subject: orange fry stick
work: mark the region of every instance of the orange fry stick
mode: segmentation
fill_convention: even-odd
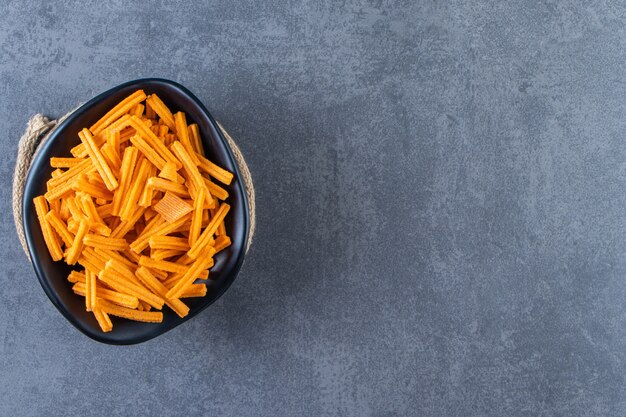
[[[210,238],[212,238],[219,225],[224,219],[228,212],[230,208],[229,204],[223,203],[215,214],[209,223],[196,242],[191,248],[188,253],[189,256],[195,259],[197,259],[200,253],[208,244]]]
[[[102,310],[98,305],[94,310],[93,313],[101,329],[105,333],[110,332],[113,327],[112,323],[108,314]],[[101,304],[98,300],[96,304]]]
[[[54,168],[71,168],[85,161],[84,159],[80,158],[75,158],[55,157],[50,157],[50,166]]]
[[[234,176],[233,174],[213,163],[201,155],[197,155],[199,162],[198,169],[208,174],[220,182],[227,185],[231,183]]]
[[[147,127],[145,123],[135,116],[131,116],[130,125],[136,129],[138,135],[140,135],[151,147],[155,149],[158,154],[167,162],[173,162],[177,167],[181,167],[180,163],[172,153],[151,130]]]
[[[137,207],[137,203],[146,181],[150,170],[150,162],[143,158],[138,171],[131,181],[131,186],[125,197],[119,217],[123,220],[129,220],[136,211]]]
[[[66,224],[59,216],[55,210],[51,210],[45,215],[45,219],[48,223],[55,231],[62,240],[67,248],[72,245],[74,237],[67,228]]]
[[[121,168],[120,169],[120,185],[115,192],[113,199],[112,214],[118,216],[123,204],[125,195],[130,187],[134,168],[138,157],[138,150],[134,147],[127,147],[124,151]]]
[[[95,167],[94,166],[91,158],[86,158],[66,171],[61,175],[48,181],[47,183],[49,187],[53,188],[66,183],[76,176],[82,173],[86,173]]]
[[[206,253],[198,258],[189,268],[177,283],[167,292],[166,297],[167,299],[179,298],[182,293],[197,279],[197,276],[202,270],[207,269],[208,265],[213,262],[212,257],[215,251],[211,247]]]
[[[178,220],[172,223],[165,223],[159,226],[154,228],[150,233],[143,235],[130,244],[130,248],[136,253],[141,253],[149,244],[149,238],[153,236],[157,236],[166,235],[170,233],[175,230],[189,220],[191,215],[187,214]]]
[[[197,124],[192,124],[188,126],[189,137],[193,148],[195,152],[199,155],[204,156],[205,154],[200,135],[199,129]],[[196,160],[197,158],[199,163],[199,160],[196,155]]]
[[[88,182],[86,175],[81,174],[70,183],[70,188],[76,191],[82,191],[90,195],[95,198],[99,198],[104,199],[110,201],[113,199],[114,195],[107,190],[106,188],[98,186]]]
[[[197,166],[199,162],[198,158],[196,157],[196,153],[190,139],[189,134],[185,113],[181,112],[177,112],[174,116],[176,127],[176,132],[180,142],[187,152],[193,162],[194,166]],[[181,162],[183,162],[183,166],[185,165],[181,158]]]
[[[102,308],[103,311],[111,315],[137,321],[159,323],[163,320],[163,312],[152,312],[140,311],[119,306],[101,298],[98,302],[98,306]]]
[[[119,170],[121,166],[121,160],[119,154],[109,143],[105,143],[101,148],[101,151],[107,162],[111,167],[113,171],[114,175],[119,175]]]
[[[204,181],[208,189],[212,196],[214,196],[220,200],[224,201],[228,198],[229,194],[225,189],[219,186],[211,181],[207,178],[203,178]]]
[[[44,240],[51,256],[54,261],[62,260],[63,254],[61,247],[57,238],[46,218],[48,211],[48,206],[46,201],[43,196],[38,196],[33,201],[37,215],[43,234]]]
[[[127,97],[115,106],[93,125],[89,129],[92,134],[96,135],[139,103],[145,100],[146,96],[143,90],[138,90]]]
[[[159,260],[165,260],[172,257],[179,256],[185,252],[185,251],[178,250],[172,249],[159,249],[151,251],[150,256],[152,259]]]
[[[83,241],[84,245],[96,248],[111,250],[116,251],[121,251],[125,250],[129,246],[125,239],[121,238],[115,238],[99,236],[94,234],[89,234],[84,237]]]
[[[184,274],[188,269],[188,267],[171,262],[166,261],[162,260],[156,260],[146,256],[141,256],[139,261],[139,265],[151,268],[169,272],[178,273]]]
[[[85,284],[86,280],[86,277],[84,272],[75,271],[71,271],[67,278],[70,283],[80,283],[78,282]]]
[[[100,150],[94,142],[91,132],[86,128],[79,132],[79,137],[85,145],[87,152],[92,160],[96,169],[100,174],[108,190],[113,190],[118,187],[118,182],[113,173],[110,167],[104,158]]]
[[[136,297],[140,300],[143,300],[156,309],[161,309],[163,305],[164,301],[162,298],[145,289],[145,288],[135,284],[127,280],[107,265],[98,275],[98,278],[114,289],[119,292]]]
[[[217,253],[218,253],[227,247],[231,245],[231,238],[225,235],[223,235],[218,237],[215,241],[215,245],[213,246],[216,252]]]
[[[194,202],[194,210],[191,224],[189,232],[188,242],[190,247],[194,245],[200,236],[202,223],[202,216],[204,211],[204,207],[205,195],[206,191],[203,187],[199,192],[195,201]]]
[[[139,135],[134,135],[130,140],[133,145],[141,152],[144,154],[147,159],[159,169],[163,168],[166,162],[149,143],[145,140]]]
[[[78,230],[75,236],[72,245],[68,249],[66,253],[66,262],[70,265],[74,265],[77,261],[81,254],[83,247],[83,240],[85,236],[89,230],[89,226],[87,222],[81,219]]]
[[[184,185],[180,184],[160,178],[156,177],[149,178],[147,184],[154,189],[153,190],[166,192],[168,191],[179,196],[184,197],[189,197],[189,193],[187,189]]]
[[[72,179],[67,181],[67,182],[60,185],[56,186],[50,190],[45,193],[44,196],[47,201],[52,201],[60,198],[71,192],[75,181],[72,177]],[[55,178],[56,179],[62,176]]]
[[[169,306],[178,316],[185,317],[189,312],[189,307],[184,304],[183,302],[178,299],[169,299],[165,297],[166,293],[168,292],[168,288],[163,285],[147,268],[142,266],[136,270],[135,275],[150,289],[156,294],[165,299],[165,304]]]
[[[148,104],[156,113],[161,119],[169,129],[176,130],[175,120],[170,110],[156,94],[152,94],[145,100]]]
[[[154,236],[149,239],[149,244],[152,249],[169,249],[176,250],[185,251],[189,250],[189,245],[186,239],[177,237],[169,236]]]
[[[205,296],[207,292],[207,288],[206,284],[193,284],[189,287],[182,293],[180,298],[205,297],[203,296]]]
[[[97,287],[97,297],[107,300],[119,305],[129,308],[137,308],[138,304],[138,300],[136,297],[125,294],[113,290],[105,289],[107,288]],[[80,281],[75,283],[73,287],[72,286],[73,291],[79,295],[86,296],[86,284]]]

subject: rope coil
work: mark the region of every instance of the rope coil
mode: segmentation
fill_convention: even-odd
[[[13,180],[12,193],[12,208],[17,234],[26,256],[30,259],[23,226],[22,211],[23,194],[26,180],[33,159],[36,153],[58,126],[62,122],[74,112],[72,111],[58,119],[51,120],[41,114],[34,115],[28,122],[26,130],[20,139]],[[219,127],[229,145],[240,172],[243,185],[248,198],[250,224],[246,252],[249,250],[255,230],[255,196],[254,187],[250,171],[240,150],[232,138],[218,121]]]

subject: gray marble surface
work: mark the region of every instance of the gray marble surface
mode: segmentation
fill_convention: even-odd
[[[0,416],[84,415],[263,416],[626,416],[626,121],[626,8],[623,2],[541,1],[287,1],[211,2],[27,1],[0,4],[0,195],[0,226],[4,248],[0,256]],[[10,211],[10,186],[18,140],[29,116],[39,111],[54,117],[118,83],[148,75],[176,79],[196,93],[239,142],[256,180],[258,223],[256,239],[238,279],[227,294],[201,316],[155,340],[133,347],[111,347],[93,342],[71,327],[47,300],[18,244]]]

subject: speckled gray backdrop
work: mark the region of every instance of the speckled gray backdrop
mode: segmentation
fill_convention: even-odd
[[[526,1],[316,1],[184,2],[68,1],[43,2],[31,0],[0,4],[0,161],[1,177],[0,224],[4,248],[0,256],[0,416],[87,415],[260,416],[626,416],[626,70],[624,2]],[[234,286],[206,313],[162,337],[135,347],[110,347],[92,342],[66,323],[45,296],[17,242],[10,213],[10,183],[18,139],[29,116],[39,111],[55,117],[117,83],[144,76],[168,77],[189,86],[238,140],[256,180],[258,229],[253,248]]]

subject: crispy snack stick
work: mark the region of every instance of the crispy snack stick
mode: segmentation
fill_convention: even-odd
[[[155,149],[158,154],[167,162],[173,162],[177,167],[181,167],[181,163],[176,158],[157,136],[147,127],[145,122],[143,122],[135,116],[131,116],[130,125],[136,129],[138,135],[142,137],[151,147]]]
[[[206,173],[220,182],[227,185],[231,183],[233,178],[233,174],[213,163],[201,155],[197,155],[199,162],[198,166],[199,170]]]
[[[152,201],[152,198],[154,194],[154,190],[147,184],[147,178],[146,183],[143,188],[139,201],[139,205],[146,208],[150,206]],[[157,172],[156,166],[152,165],[151,166],[148,174],[148,178],[154,177]]]
[[[145,116],[146,118],[151,119],[153,120],[157,118],[157,115],[153,108],[151,107],[150,103],[146,98],[146,103]]]
[[[85,295],[86,311],[92,311],[95,299],[96,287],[95,277],[94,273],[87,269],[86,272]]]
[[[101,309],[98,305],[93,312],[96,319],[102,331],[106,333],[111,331],[113,327],[112,323],[108,314]],[[98,300],[96,304],[100,304]]]
[[[125,194],[130,187],[134,167],[136,163],[138,155],[138,150],[134,147],[127,147],[124,151],[121,168],[120,169],[120,184],[113,197],[112,215],[118,216],[123,204]]]
[[[114,175],[119,176],[119,170],[121,166],[121,160],[119,154],[109,143],[105,143],[101,148],[101,151],[107,162],[111,167],[113,171]]]
[[[60,217],[55,210],[51,210],[45,215],[45,219],[47,222],[55,231],[62,240],[67,248],[72,245],[74,237],[72,233],[68,231],[66,224]]]
[[[89,129],[92,134],[96,135],[127,112],[146,98],[146,96],[143,90],[138,90],[127,97],[115,106],[93,125]]]
[[[71,190],[78,191],[82,191],[90,195],[95,198],[99,198],[110,201],[113,199],[114,195],[107,190],[106,188],[95,185],[87,180],[87,176],[85,174],[81,174],[76,178],[69,184]]]
[[[33,201],[37,215],[43,234],[44,240],[51,256],[54,261],[62,260],[63,256],[63,253],[55,232],[52,229],[46,218],[48,211],[48,206],[44,196],[38,196]]]
[[[187,152],[193,162],[194,166],[197,166],[199,162],[198,158],[196,157],[196,153],[190,139],[189,134],[185,113],[181,112],[177,112],[174,116],[176,127],[176,132],[180,142]],[[179,159],[183,162],[183,166],[185,165],[179,155]]]
[[[207,292],[207,288],[206,284],[193,284],[189,287],[182,293],[180,298],[205,297],[203,296],[205,296]]]
[[[84,272],[75,271],[71,271],[67,278],[70,283],[80,283],[78,282],[85,284],[86,280],[86,277]]]
[[[152,249],[169,249],[176,250],[185,251],[189,250],[189,245],[186,239],[177,237],[169,236],[154,236],[149,239],[149,244]]]
[[[52,201],[56,199],[62,198],[64,196],[68,194],[72,191],[75,180],[73,178],[64,183],[60,185],[56,186],[45,193],[44,196],[47,201]],[[56,179],[62,176],[55,178]]]
[[[173,249],[158,249],[156,250],[151,250],[150,254],[150,258],[157,260],[166,260],[173,257],[178,256],[186,252],[184,251]]]
[[[103,219],[107,218],[112,216],[112,203],[107,203],[109,204],[103,204],[97,207],[96,208],[97,213],[100,218]]]
[[[168,191],[179,196],[184,197],[189,197],[189,193],[187,189],[184,185],[180,184],[160,178],[156,177],[149,178],[147,183],[153,190],[166,192]]]
[[[203,178],[204,181],[208,189],[212,196],[214,196],[220,200],[224,201],[228,198],[229,194],[225,189],[219,186],[211,181],[207,178]]]
[[[111,237],[118,238],[122,238],[126,236],[134,227],[136,223],[141,217],[146,209],[146,208],[142,207],[138,207],[132,217],[127,220],[121,221],[111,233]]]
[[[192,124],[188,126],[189,137],[193,148],[195,152],[199,155],[204,156],[205,154],[200,135],[199,129],[197,124]],[[199,163],[199,160],[196,155],[196,160],[197,158]]]
[[[90,270],[96,272],[98,272],[104,269],[106,263],[106,259],[102,259],[99,255],[94,252],[92,248],[87,247],[83,250],[79,259],[78,263],[85,267],[86,270]]]
[[[170,130],[176,131],[176,127],[174,118],[170,110],[156,94],[151,94],[146,100],[147,103],[161,119]]]
[[[84,159],[80,158],[53,157],[50,160],[50,166],[54,168],[71,168],[85,161]]]
[[[51,177],[53,178],[57,177],[63,174],[65,172],[62,169],[58,168],[53,171],[52,170]]]
[[[204,210],[205,195],[206,191],[203,187],[199,192],[195,201],[194,202],[194,210],[190,227],[189,232],[188,243],[190,247],[194,245],[199,238],[201,233],[202,217]]]
[[[172,163],[168,161],[161,169],[158,175],[158,177],[177,183],[181,183],[182,177],[178,174],[176,166]]]
[[[218,237],[215,241],[214,248],[216,253],[218,253],[224,249],[231,245],[231,238],[225,235],[223,235]]]
[[[169,128],[169,127],[165,125],[164,125],[159,126],[159,127],[157,136],[162,139],[164,139],[166,134],[168,134]]]
[[[184,274],[188,268],[182,265],[179,265],[175,263],[162,260],[156,260],[146,256],[141,256],[139,261],[139,265],[147,267],[164,271],[176,273],[180,273]]]
[[[127,280],[116,271],[110,268],[108,264],[98,275],[98,278],[114,289],[119,292],[136,297],[140,300],[144,301],[156,309],[161,309],[165,301],[160,297],[147,290],[143,287],[135,284]]]
[[[100,299],[98,302],[98,306],[102,308],[102,310],[108,314],[124,318],[136,321],[159,323],[163,320],[163,312],[150,312],[140,311],[119,306],[116,305],[106,300]]]
[[[130,140],[133,145],[141,152],[142,152],[147,159],[159,169],[162,169],[166,163],[166,162],[150,144],[139,135],[137,134],[130,138]]]
[[[78,134],[80,139],[85,145],[88,154],[92,160],[96,169],[100,174],[108,190],[111,191],[118,187],[118,182],[110,167],[104,158],[101,151],[95,143],[91,132],[85,128]]]
[[[107,288],[97,287],[97,297],[107,300],[124,307],[131,308],[137,308],[138,304],[138,300],[136,297],[118,292],[113,290],[105,289]],[[86,296],[86,283],[78,281],[80,282],[76,282],[72,288],[75,293],[82,296]]]
[[[145,106],[143,104],[139,103],[129,111],[129,114],[134,115],[138,117],[142,117],[143,115],[144,110]]]
[[[152,291],[156,294],[165,299],[165,304],[169,306],[175,313],[181,317],[185,317],[189,312],[189,307],[184,304],[183,302],[178,299],[169,299],[165,296],[169,289],[163,285],[148,269],[142,266],[136,270],[135,275]]]
[[[224,219],[228,212],[230,208],[229,204],[224,203],[220,205],[218,210],[213,217],[194,245],[191,248],[188,253],[189,256],[195,259],[197,259],[200,253],[208,244],[210,238],[212,238],[219,225]]]
[[[99,236],[94,234],[89,234],[84,237],[83,241],[84,245],[96,248],[111,250],[116,251],[121,251],[125,250],[129,246],[125,239],[121,238],[115,238]]]
[[[193,207],[191,206],[179,197],[167,191],[161,200],[153,206],[153,209],[160,214],[164,219],[170,223],[172,223],[193,210]]]
[[[93,169],[94,169],[93,161],[89,158],[87,158],[70,168],[61,175],[48,181],[47,184],[49,189],[53,189],[58,186],[64,184],[68,182],[74,177],[82,173],[86,173]]]
[[[156,227],[147,234],[143,235],[138,238],[134,242],[130,244],[130,248],[136,253],[140,253],[148,246],[150,237],[155,236],[167,235],[168,234],[175,230],[187,221],[188,221],[191,215],[187,214],[178,220],[172,223],[165,223],[157,227]]]
[[[121,135],[119,130],[114,130],[108,129],[107,132],[107,143],[111,149],[118,157],[118,160],[120,157],[120,151]],[[120,166],[121,164],[121,159],[120,161]]]
[[[109,236],[111,232],[110,228],[106,225],[101,217],[100,217],[91,197],[87,193],[77,192],[76,195],[75,200],[82,210],[86,215],[89,223],[90,229],[95,231],[100,234],[104,236]]]
[[[150,163],[147,159],[143,159],[138,170],[131,181],[131,186],[126,195],[120,211],[119,216],[123,220],[130,220],[138,207],[138,200],[147,180],[150,169]]]
[[[102,146],[108,139],[109,133],[113,132],[113,133],[121,131],[129,126],[130,116],[126,114],[121,117],[116,121],[109,126],[106,130],[94,135],[94,141],[97,146]],[[70,151],[73,156],[77,158],[83,158],[88,156],[87,150],[84,144],[81,143],[74,147]],[[128,140],[130,136],[122,135],[120,132],[120,144]]]
[[[173,287],[181,278],[185,274],[174,273],[162,279],[164,285],[169,288]],[[195,278],[198,279],[204,280],[208,279],[209,273],[208,269],[214,265],[214,261],[215,260],[211,259],[206,267],[206,269],[201,271]],[[191,259],[186,265],[192,264],[195,260]],[[153,274],[158,270],[152,270]]]
[[[198,169],[194,161],[189,154],[181,142],[175,141],[171,146],[172,150],[179,159],[182,164],[185,171],[188,175],[190,179],[194,184],[196,189],[207,188]],[[206,193],[207,202],[210,203],[211,199],[210,193]]]
[[[182,293],[196,280],[199,273],[203,270],[207,269],[209,264],[213,261],[212,257],[215,251],[212,247],[196,260],[189,268],[176,284],[167,292],[166,297],[167,299],[179,298]]]
[[[75,236],[72,245],[68,249],[66,253],[66,262],[70,265],[74,265],[78,260],[81,254],[83,247],[83,239],[89,230],[89,225],[85,220],[81,220],[79,225],[78,230]]]

